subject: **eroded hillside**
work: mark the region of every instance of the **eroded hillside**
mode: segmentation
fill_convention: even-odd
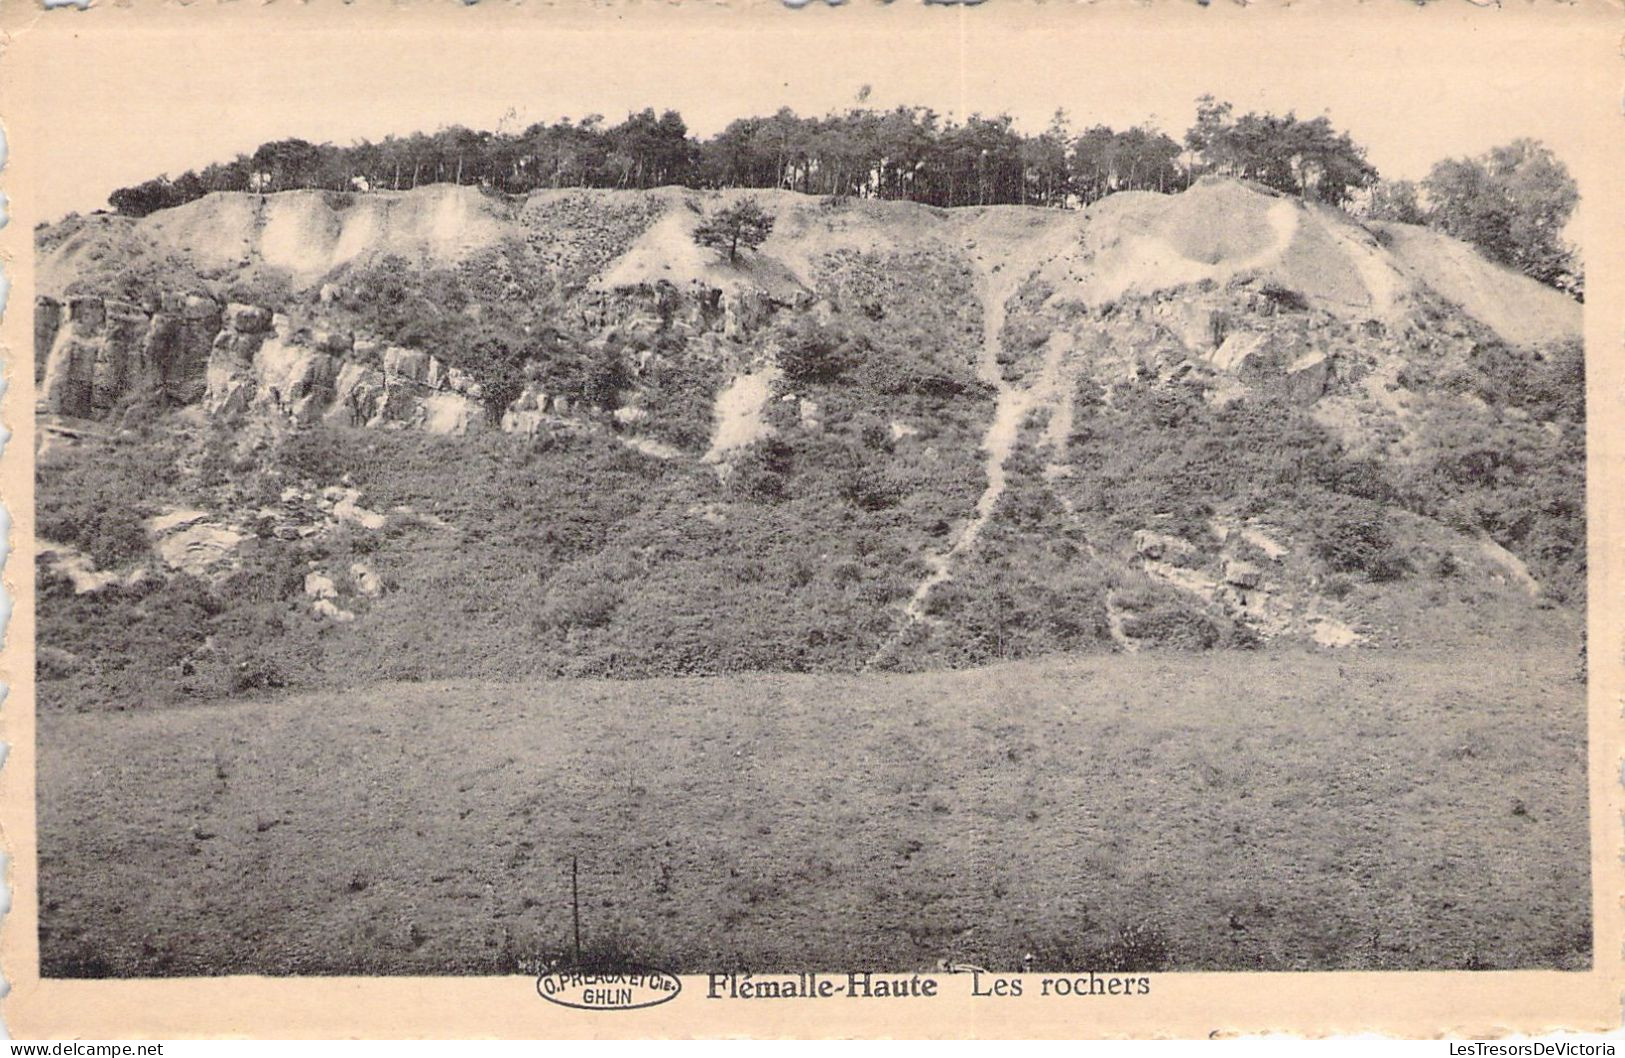
[[[776,222],[768,241],[736,262],[693,243],[693,226],[741,193],[552,191],[517,200],[441,186],[403,194],[214,195],[140,220],[96,215],[42,230],[37,328],[43,701],[115,703],[380,678],[916,668],[1052,652],[1300,644],[1336,650],[1453,642],[1502,634],[1575,636],[1583,579],[1583,377],[1577,304],[1428,230],[1358,224],[1339,212],[1229,181],[1205,181],[1178,196],[1118,193],[1081,212],[1002,207],[958,210],[758,192]]]

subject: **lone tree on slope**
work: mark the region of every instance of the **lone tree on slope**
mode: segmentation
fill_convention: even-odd
[[[727,250],[729,261],[736,261],[740,247],[755,249],[765,241],[773,227],[774,219],[761,208],[754,199],[746,198],[735,205],[712,212],[697,226],[693,234],[694,241],[701,246]]]

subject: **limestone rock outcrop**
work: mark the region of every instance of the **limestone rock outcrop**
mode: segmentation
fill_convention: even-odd
[[[206,406],[213,415],[235,416],[256,409],[272,412],[302,426],[320,421],[338,425],[411,427],[438,434],[461,435],[483,429],[487,420],[478,385],[467,374],[422,351],[393,346],[380,349],[379,343],[338,330],[294,331],[286,318],[252,306],[232,306],[216,339],[208,365]]]
[[[222,313],[219,303],[201,294],[168,294],[151,309],[122,300],[88,296],[37,299],[35,332],[39,411],[88,419],[105,416],[127,397],[146,394],[175,403],[193,403],[202,396],[211,347],[221,327]]]

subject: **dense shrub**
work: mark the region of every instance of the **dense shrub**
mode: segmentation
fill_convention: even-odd
[[[787,382],[794,386],[834,382],[859,362],[865,354],[863,341],[834,326],[821,324],[807,317],[798,320],[783,342],[778,355],[778,363]]]
[[[550,591],[538,616],[538,623],[541,628],[569,630],[577,628],[599,629],[608,624],[621,600],[621,593],[615,585],[601,581],[582,584],[561,584]]]
[[[1470,533],[1483,533],[1522,559],[1555,599],[1583,599],[1585,572],[1585,431],[1583,421],[1565,418],[1548,424],[1492,416],[1448,397],[1423,404],[1416,421],[1417,442],[1410,458],[1397,469],[1398,489],[1403,502],[1412,509]]]
[[[1225,637],[1218,623],[1211,617],[1191,610],[1188,606],[1173,601],[1160,601],[1146,611],[1129,615],[1122,620],[1125,634],[1144,644],[1181,650],[1207,650],[1219,645]]]
[[[1295,505],[1301,495],[1346,489],[1362,494],[1381,491],[1380,469],[1349,459],[1335,439],[1296,408],[1270,397],[1248,398],[1217,408],[1208,405],[1197,386],[1142,384],[1117,386],[1108,406],[1093,383],[1085,380],[1079,391],[1069,449],[1078,471],[1075,502],[1126,534],[1154,523],[1191,540],[1207,536],[1207,524],[1218,505],[1244,501],[1258,505]]]
[[[717,361],[689,356],[678,340],[663,335],[656,343],[656,357],[640,391],[640,404],[649,415],[640,432],[688,453],[697,454],[707,450],[713,426],[713,410],[716,394],[725,381],[722,367]]]
[[[734,457],[732,473],[729,482],[731,491],[736,495],[753,501],[769,503],[783,499],[787,493],[787,481],[793,467],[793,450],[789,444],[777,438],[769,438],[754,443]]]
[[[1585,368],[1583,346],[1579,340],[1559,342],[1537,351],[1515,348],[1488,338],[1477,344],[1464,365],[1443,382],[1446,389],[1471,393],[1494,406],[1519,409],[1540,422],[1585,422]]]
[[[112,569],[146,554],[149,546],[143,520],[155,512],[153,503],[159,491],[175,477],[176,448],[160,437],[117,442],[97,449],[94,457],[54,462],[38,468],[37,499],[37,533],[41,538],[74,547],[90,555],[100,569]]]
[[[607,346],[588,354],[577,392],[580,399],[590,406],[607,410],[612,410],[619,406],[620,395],[630,382],[630,373],[625,359],[618,348]]]
[[[1306,518],[1311,540],[1311,552],[1330,570],[1337,573],[1365,573],[1374,581],[1397,579],[1408,567],[1408,563],[1396,548],[1387,526],[1388,512],[1380,505],[1358,498],[1327,495],[1323,504],[1308,512]]]
[[[46,517],[41,518],[38,527],[42,538],[66,544],[87,553],[101,570],[115,568],[146,553],[148,549],[148,537],[142,522],[142,507],[119,506],[104,491],[55,505]]]

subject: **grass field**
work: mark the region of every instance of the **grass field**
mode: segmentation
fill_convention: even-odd
[[[578,857],[584,946],[672,970],[922,968],[947,960],[1003,968],[1212,969],[1582,968],[1590,961],[1584,710],[1572,649],[1536,642],[1475,658],[1417,653],[1118,655],[911,675],[373,685],[351,692],[123,713],[42,712],[39,783],[43,969],[47,976],[340,973],[509,973],[571,945],[570,857]]]

